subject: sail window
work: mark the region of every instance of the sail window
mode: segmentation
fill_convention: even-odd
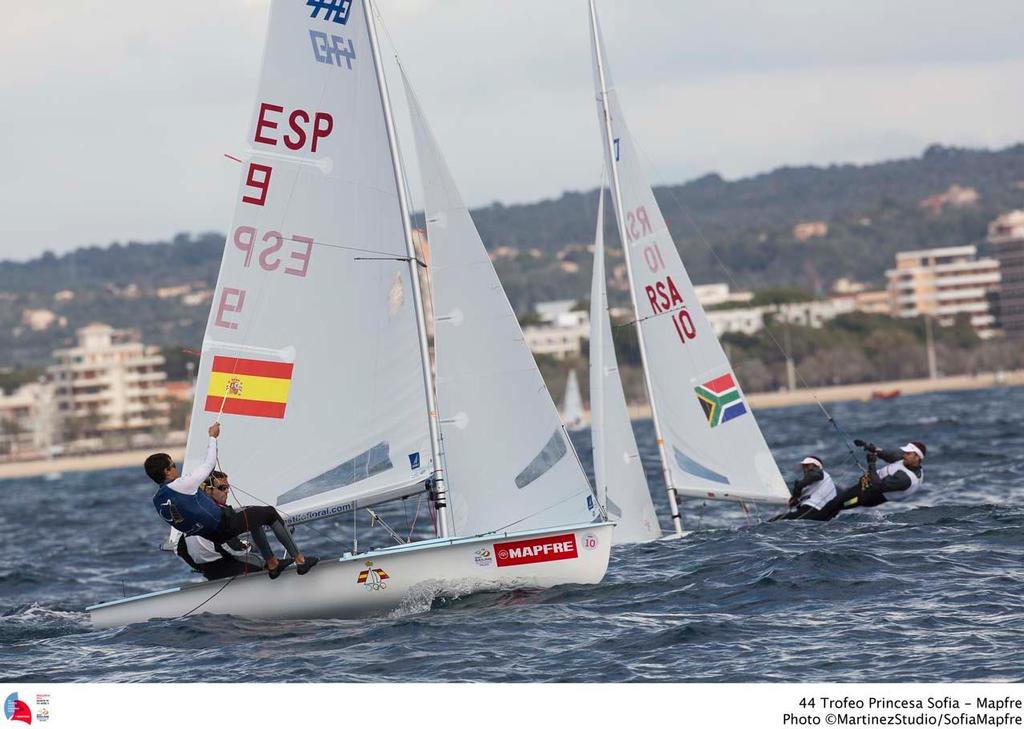
[[[712,470],[683,453],[678,448],[673,447],[676,462],[681,470],[690,475],[717,483],[726,484],[730,483],[729,479],[725,476]]]
[[[520,490],[539,478],[553,467],[562,458],[566,455],[567,449],[560,429],[556,430],[541,451],[530,463],[527,467],[516,476],[515,483]]]
[[[382,441],[365,451],[322,474],[301,484],[282,494],[277,501],[278,505],[286,504],[340,488],[364,480],[394,467],[390,458],[390,447],[388,441]]]

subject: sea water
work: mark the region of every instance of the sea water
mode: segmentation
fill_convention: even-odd
[[[165,587],[190,579],[184,563],[157,548],[166,531],[151,509],[152,489],[140,467],[0,482],[4,505],[0,513],[0,673],[5,681],[889,681],[1020,681],[1024,670],[1024,388],[902,397],[891,401],[835,404],[831,409],[845,433],[891,447],[916,439],[928,444],[925,488],[909,502],[847,512],[830,523],[766,522],[774,506],[744,516],[737,504],[683,500],[686,539],[614,548],[606,579],[599,585],[421,600],[399,614],[374,619],[273,622],[203,615],[102,630],[90,629],[84,606]],[[788,481],[796,477],[796,464],[804,455],[817,454],[840,484],[852,483],[858,473],[840,437],[816,406],[759,411],[756,415]],[[351,522],[298,527],[296,540],[308,550],[328,555],[351,549]],[[634,423],[655,502],[665,530],[669,527],[650,421]],[[398,532],[424,534],[430,519],[408,502],[390,507],[386,518]],[[389,537],[363,514],[355,524],[362,548],[389,544]],[[582,460],[590,468],[588,431],[573,435]]]

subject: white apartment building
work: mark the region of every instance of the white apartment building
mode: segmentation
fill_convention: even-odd
[[[988,240],[995,256],[999,260],[1001,277],[1000,288],[1000,323],[1006,337],[1012,340],[1024,340],[1024,210],[1017,210],[1001,215],[989,225]]]
[[[715,306],[727,303],[746,303],[752,300],[753,292],[747,291],[731,292],[729,284],[725,283],[695,285],[694,290],[698,301],[703,307]]]
[[[577,302],[573,300],[560,300],[562,301],[542,302],[535,305],[534,310],[544,323],[537,325],[530,325],[523,327],[524,338],[532,353],[549,355],[562,359],[582,355],[582,340],[590,338],[590,328],[589,311],[573,311]]]
[[[0,457],[23,458],[41,457],[47,454],[56,441],[55,432],[55,412],[52,386],[47,383],[30,383],[22,386],[7,396],[0,391]]]
[[[1001,277],[999,261],[993,258],[978,258],[976,245],[961,246],[901,252],[896,253],[896,268],[886,271],[892,314],[901,317],[931,316],[941,325],[950,326],[958,314],[968,314],[972,325],[980,337],[989,338],[996,334],[996,319],[991,309],[990,301],[999,289]]]
[[[764,328],[766,318],[772,318],[776,321],[815,328],[821,328],[825,322],[857,309],[853,297],[842,297],[828,300],[801,302],[735,309],[715,310],[706,312],[710,324],[718,337],[728,333],[739,333],[752,335]]]
[[[133,340],[129,332],[115,329],[105,324],[92,324],[77,330],[78,346],[53,351],[54,364],[48,370],[52,382],[58,416],[67,424],[68,420],[78,423],[81,437],[95,437],[114,432],[144,432],[168,426],[170,405],[166,397],[164,359],[157,348]]]

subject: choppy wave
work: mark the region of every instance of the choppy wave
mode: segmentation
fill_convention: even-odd
[[[735,505],[685,502],[686,527],[700,529],[686,539],[617,548],[601,585],[481,594],[426,587],[393,614],[375,619],[272,622],[206,615],[105,630],[90,630],[83,606],[180,582],[188,573],[176,559],[156,549],[163,531],[150,512],[149,489],[139,469],[64,475],[60,480],[26,479],[0,482],[7,504],[0,516],[6,558],[0,572],[0,653],[6,681],[894,681],[1021,680],[1024,669],[1024,512],[1019,499],[1024,478],[1024,389],[930,395],[834,406],[836,418],[847,433],[894,446],[911,438],[928,443],[927,489],[913,502],[845,513],[832,523],[748,523]],[[814,406],[759,412],[758,418],[786,474],[807,451],[821,455],[839,480],[856,477],[847,449]],[[331,554],[347,536],[341,526],[298,531],[299,541]],[[656,505],[662,512],[663,494],[653,448],[642,451]],[[638,422],[639,441],[651,442],[650,423]],[[589,468],[587,432],[576,442]],[[359,536],[365,547],[385,540],[372,533]]]

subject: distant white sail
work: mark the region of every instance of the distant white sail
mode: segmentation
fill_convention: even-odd
[[[438,400],[454,535],[473,535],[509,527],[519,530],[591,521],[601,514],[587,478],[563,429],[560,418],[469,213],[460,196],[407,79],[406,86],[423,181],[426,222],[430,242]]]
[[[575,370],[570,370],[567,379],[565,393],[561,413],[562,422],[570,431],[582,429],[584,425],[584,411],[582,397],[577,375]]]
[[[223,407],[220,464],[238,487],[234,493],[245,504],[269,503],[294,520],[318,518],[413,491],[429,474],[431,465],[426,404],[401,214],[363,4],[348,3],[316,8],[301,3],[275,2],[272,7],[256,104],[249,128],[234,219],[229,231],[203,346],[185,465],[186,469],[203,459],[207,428]]]
[[[626,238],[623,243],[631,265],[633,300],[646,348],[646,364],[663,439],[667,463],[676,491],[687,496],[747,501],[786,502],[790,494],[740,387],[731,366],[699,302],[644,173],[605,64],[605,88],[602,94],[597,54],[605,55],[595,16],[592,46],[600,128],[605,129],[604,102],[611,121],[611,144],[603,144],[608,170],[617,172],[621,209],[615,210]]]
[[[604,192],[601,188],[595,242],[591,295],[590,383],[591,425],[595,482],[598,497],[610,520],[617,522],[613,535],[615,544],[651,541],[660,538],[661,532],[634,436],[617,364],[608,309],[604,257]]]

